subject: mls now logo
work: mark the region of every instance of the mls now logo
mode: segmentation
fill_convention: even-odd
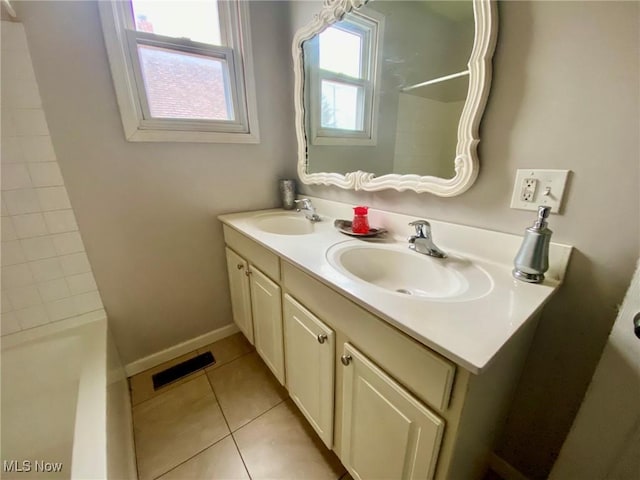
[[[21,461],[17,460],[3,460],[3,472],[10,473],[32,472],[33,471],[38,472],[53,473],[62,471],[63,466],[63,462],[50,462],[35,460],[36,461],[26,460]]]

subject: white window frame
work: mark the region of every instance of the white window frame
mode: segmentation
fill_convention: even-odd
[[[384,18],[376,12],[362,7],[361,10],[351,12],[348,17],[344,17],[340,22],[331,26],[355,33],[362,37],[362,69],[361,78],[353,78],[349,76],[319,69],[319,35],[312,54],[310,69],[306,72],[311,78],[310,98],[311,106],[310,122],[311,134],[311,145],[377,145],[377,116],[379,102],[380,64],[382,52],[381,46],[384,33]],[[363,130],[347,130],[322,127],[321,118],[322,113],[321,102],[322,94],[321,89],[323,80],[360,87],[364,93],[363,110],[357,113],[362,116]]]
[[[105,41],[115,89],[126,138],[130,141],[155,142],[248,143],[260,143],[249,22],[249,2],[235,0],[218,2],[221,36],[225,47],[211,45],[192,41],[136,31],[130,1],[126,0],[99,1],[100,13]],[[225,80],[230,88],[231,103],[235,117],[233,121],[195,119],[151,118],[138,55],[138,42],[145,44],[222,59],[227,62],[229,74]]]

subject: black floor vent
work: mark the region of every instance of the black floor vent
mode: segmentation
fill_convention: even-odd
[[[206,367],[215,363],[215,359],[211,352],[206,352],[153,375],[152,376],[154,391],[164,386],[190,374],[202,368]]]

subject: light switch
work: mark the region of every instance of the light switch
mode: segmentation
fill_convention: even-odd
[[[568,170],[517,169],[516,177],[511,202],[511,208],[536,211],[539,205],[546,206],[551,206],[551,213],[558,213],[561,209],[564,192],[569,173]]]

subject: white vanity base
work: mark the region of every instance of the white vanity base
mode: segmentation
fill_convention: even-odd
[[[352,206],[313,199],[324,221],[313,225],[308,234],[279,235],[258,228],[266,212],[253,212],[223,216],[234,320],[293,399],[325,444],[335,451],[354,479],[374,477],[436,479],[480,479],[484,475],[496,437],[500,432],[535,331],[540,310],[560,284],[572,248],[552,243],[548,278],[543,285],[522,284],[511,277],[511,251],[516,252],[521,238],[516,236],[439,222],[431,222],[439,247],[468,259],[488,272],[493,283],[491,291],[480,299],[444,302],[386,294],[375,286],[347,277],[329,264],[325,254],[335,244],[349,240],[333,228],[333,218],[349,218]],[[410,234],[409,217],[370,209],[370,225],[389,229],[398,241]]]

